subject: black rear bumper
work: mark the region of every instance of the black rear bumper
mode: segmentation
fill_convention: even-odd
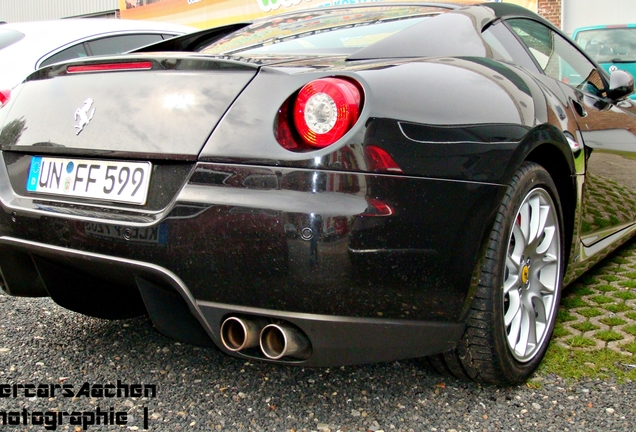
[[[281,362],[308,365],[340,365],[418,357],[449,350],[462,334],[465,306],[471,302],[470,284],[480,251],[505,188],[495,184],[309,169],[199,163],[165,206],[149,213],[97,203],[77,202],[15,191],[0,165],[0,265],[6,292],[17,296],[49,296],[63,307],[92,316],[115,319],[149,314],[157,328],[166,335],[195,344],[214,344],[229,354],[253,358],[264,358],[257,348],[236,353],[224,348],[219,335],[222,321],[231,315],[272,323],[285,322],[300,330],[311,341],[312,355],[302,359],[283,358]],[[16,162],[12,183],[25,181],[27,163]]]
[[[333,366],[397,360],[424,356],[445,351],[453,347],[463,332],[463,324],[456,322],[433,322],[372,318],[360,318],[297,313],[199,301],[195,300],[180,278],[166,269],[158,266],[5,237],[0,237],[0,268],[11,270],[5,273],[6,291],[10,294],[23,295],[42,296],[50,296],[58,303],[67,308],[99,316],[101,311],[117,311],[117,315],[106,318],[123,318],[148,313],[156,328],[167,336],[198,345],[215,345],[228,354],[240,357],[307,366]],[[280,360],[268,360],[257,349],[237,353],[226,349],[221,342],[220,333],[221,324],[228,316],[255,318],[274,323],[288,322],[300,329],[310,340],[313,355],[306,359],[284,358]],[[36,279],[26,278],[20,275],[29,275]]]

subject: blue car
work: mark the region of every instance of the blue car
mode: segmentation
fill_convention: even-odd
[[[623,25],[603,25],[584,27],[579,28],[574,31],[572,37],[578,45],[586,51],[602,68],[611,73],[616,70],[624,70],[634,75],[636,74],[636,24],[625,24]],[[632,94],[629,98],[636,99],[636,94]]]

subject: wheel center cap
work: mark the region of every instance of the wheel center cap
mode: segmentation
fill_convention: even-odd
[[[527,284],[529,279],[529,266],[525,265],[524,266],[521,272],[521,279],[523,284]]]

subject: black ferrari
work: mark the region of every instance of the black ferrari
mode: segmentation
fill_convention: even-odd
[[[49,296],[64,308],[108,320],[148,315],[160,333],[192,344],[215,345],[228,355],[288,365],[327,366],[424,357],[439,370],[463,378],[504,385],[527,380],[543,358],[552,335],[562,288],[633,235],[636,228],[636,104],[627,97],[635,90],[632,76],[620,70],[609,75],[549,22],[522,8],[501,2],[475,5],[374,3],[351,7],[318,8],[197,32],[119,56],[93,58],[48,66],[30,75],[0,107],[0,286],[12,296]]]

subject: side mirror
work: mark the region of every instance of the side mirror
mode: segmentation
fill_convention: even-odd
[[[624,99],[628,96],[634,92],[634,80],[633,76],[629,73],[625,71],[621,70],[617,70],[610,73],[610,88],[608,92],[608,97],[613,100],[618,101]]]

